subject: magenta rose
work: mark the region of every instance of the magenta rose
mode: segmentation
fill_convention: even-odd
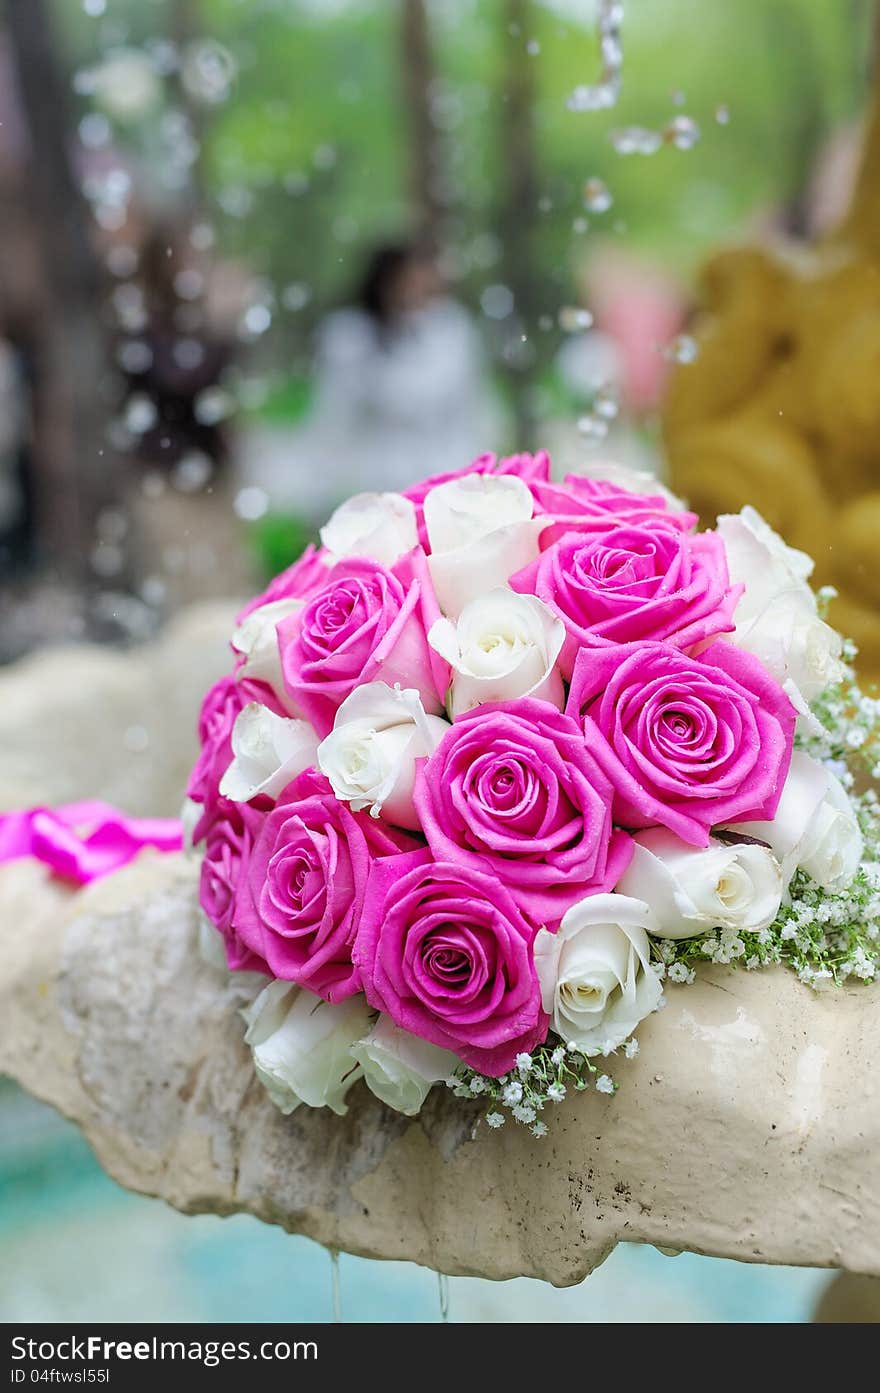
[[[354,954],[369,1005],[388,1014],[400,1028],[451,1051],[479,1072],[496,1077],[512,1068],[518,1053],[529,1051],[546,1038],[549,1020],[543,1011],[533,957],[534,931],[522,914],[513,895],[493,877],[460,862],[435,862],[425,850],[374,862]]]
[[[223,936],[228,964],[231,971],[255,971],[271,975],[265,961],[242,941],[234,925],[234,910],[237,887],[241,878],[245,875],[252,844],[264,818],[251,807],[220,800],[204,831],[205,845],[200,874],[200,904],[207,918]]]
[[[692,531],[698,520],[694,513],[672,509],[663,494],[647,495],[633,493],[607,481],[570,474],[560,483],[529,479],[529,486],[535,500],[536,512],[550,515],[555,521],[542,535],[542,547],[547,547],[559,539],[566,531],[603,532],[619,526],[659,522],[682,531]]]
[[[236,624],[240,626],[251,613],[265,605],[287,599],[308,599],[326,584],[329,568],[325,548],[317,549],[310,543],[299,558],[290,566],[275,577],[264,591],[249,602],[236,618]]]
[[[582,649],[575,664],[567,709],[570,715],[583,719],[586,736],[615,788],[614,820],[633,830],[662,824],[692,845],[706,847],[713,824],[773,820],[791,760],[796,712],[782,689],[753,656],[719,640],[694,659],[666,643],[630,644],[616,648]]]
[[[282,670],[288,694],[322,737],[332,729],[335,711],[356,686],[375,681],[419,690],[426,712],[440,713],[448,684],[449,668],[427,643],[427,631],[439,614],[423,554],[418,547],[389,570],[365,558],[346,558],[329,571],[325,585],[302,610],[282,620],[277,627]]]
[[[509,581],[513,590],[538,596],[563,621],[568,635],[559,660],[564,677],[570,678],[579,648],[662,639],[683,650],[734,627],[732,616],[743,587],[730,584],[723,541],[713,532],[692,535],[656,522],[635,523],[594,534],[568,533]]]
[[[567,909],[587,895],[612,890],[624,872],[633,853],[630,837],[612,827],[613,788],[577,722],[544,701],[525,698],[506,703],[487,704],[456,720],[432,756],[419,766],[414,800],[428,844],[438,860],[466,864],[491,876],[495,884],[506,887],[535,925],[556,926]]]
[[[232,758],[231,735],[235,719],[249,698],[232,675],[222,678],[210,688],[203,701],[198,722],[198,734],[201,750],[191,774],[187,788],[187,797],[209,809],[218,796],[219,783]],[[194,840],[199,841],[204,834],[203,817],[194,834]]]
[[[287,786],[272,811],[264,817],[240,881],[234,913],[236,927],[244,942],[267,962],[274,977],[294,981],[330,1001],[341,1001],[360,990],[360,977],[352,961],[352,945],[359,924],[368,874],[375,859],[410,849],[413,839],[391,830],[365,813],[354,814],[332,794],[328,781],[310,769]]]

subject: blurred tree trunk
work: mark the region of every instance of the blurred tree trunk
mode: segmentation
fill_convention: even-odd
[[[415,212],[418,234],[438,246],[442,238],[444,209],[441,191],[443,172],[442,143],[431,113],[431,87],[435,77],[429,23],[424,0],[401,0],[400,54],[402,73],[402,92],[409,132],[409,177],[410,195]]]
[[[106,443],[106,406],[101,392],[109,368],[100,317],[101,273],[89,236],[89,215],[70,164],[72,129],[66,77],[57,53],[48,0],[6,0],[6,18],[30,145],[30,192],[40,244],[45,300],[44,320],[38,336],[34,403],[36,512],[39,538],[60,578],[83,586],[93,579],[89,564],[97,512],[114,497],[120,483],[117,464]]]
[[[200,10],[200,0],[170,0],[169,33],[176,46],[181,61],[174,78],[177,103],[186,119],[191,134],[198,148],[198,154],[189,171],[191,204],[197,209],[202,203],[204,194],[204,164],[202,147],[205,133],[204,112],[190,94],[182,78],[183,62],[187,51],[196,39],[203,37]]]
[[[535,339],[540,282],[535,257],[534,240],[538,194],[538,165],[533,116],[534,106],[534,65],[527,50],[532,10],[531,0],[505,0],[501,8],[504,54],[500,140],[501,164],[507,180],[499,210],[499,235],[503,249],[505,280],[514,297],[514,319],[506,355],[506,368],[513,392],[517,434],[517,449],[525,450],[533,447],[534,425],[530,388],[535,364]]]

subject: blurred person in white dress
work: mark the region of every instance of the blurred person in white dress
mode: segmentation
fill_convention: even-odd
[[[430,474],[458,469],[480,453],[501,448],[505,420],[493,390],[479,330],[467,310],[447,294],[431,252],[417,245],[395,244],[379,247],[372,255],[353,303],[331,313],[318,330],[313,405],[303,426],[287,444],[283,458],[273,462],[272,477],[264,483],[273,505],[314,516],[323,515],[352,492],[400,490]]]

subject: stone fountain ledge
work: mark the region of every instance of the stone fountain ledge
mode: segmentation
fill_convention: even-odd
[[[614,1063],[621,1090],[614,1099],[590,1091],[554,1109],[550,1136],[538,1142],[524,1129],[472,1127],[482,1110],[437,1089],[418,1120],[390,1113],[358,1084],[346,1118],[302,1108],[286,1119],[271,1106],[253,1075],[238,1010],[253,984],[215,971],[198,954],[197,869],[183,857],[147,853],[125,870],[78,893],[63,888],[33,862],[13,862],[0,875],[0,1068],[73,1120],[84,1132],[102,1165],[122,1186],[163,1199],[183,1212],[246,1213],[356,1254],[415,1261],[446,1272],[502,1278],[528,1274],[561,1285],[577,1283],[625,1239],[743,1260],[833,1267],[880,1276],[880,1082],[874,1066],[880,1034],[880,984],[814,995],[783,969],[751,973],[720,968],[705,969],[692,987],[670,987],[668,1009],[642,1024],[638,1058]]]

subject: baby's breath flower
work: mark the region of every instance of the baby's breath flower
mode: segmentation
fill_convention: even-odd
[[[548,1130],[547,1126],[542,1120],[537,1120],[530,1129],[533,1136],[540,1138],[546,1135]]]
[[[522,1075],[528,1075],[532,1069],[533,1065],[533,1059],[530,1053],[523,1052],[517,1055],[515,1063],[518,1070]]]
[[[516,1120],[529,1125],[535,1121],[536,1113],[534,1107],[521,1103],[511,1109]]]
[[[521,1083],[517,1081],[511,1081],[504,1086],[503,1095],[503,1101],[509,1106],[519,1103],[523,1096],[523,1088]]]
[[[624,1056],[629,1059],[636,1057],[639,1052],[639,1042],[634,1036],[624,1044]]]
[[[564,1084],[557,1082],[552,1082],[547,1089],[547,1094],[550,1100],[554,1102],[559,1102],[563,1100],[566,1095],[566,1088]]]
[[[504,1124],[505,1120],[503,1113],[492,1111],[486,1115],[486,1121],[488,1125],[494,1129],[500,1128]]]

